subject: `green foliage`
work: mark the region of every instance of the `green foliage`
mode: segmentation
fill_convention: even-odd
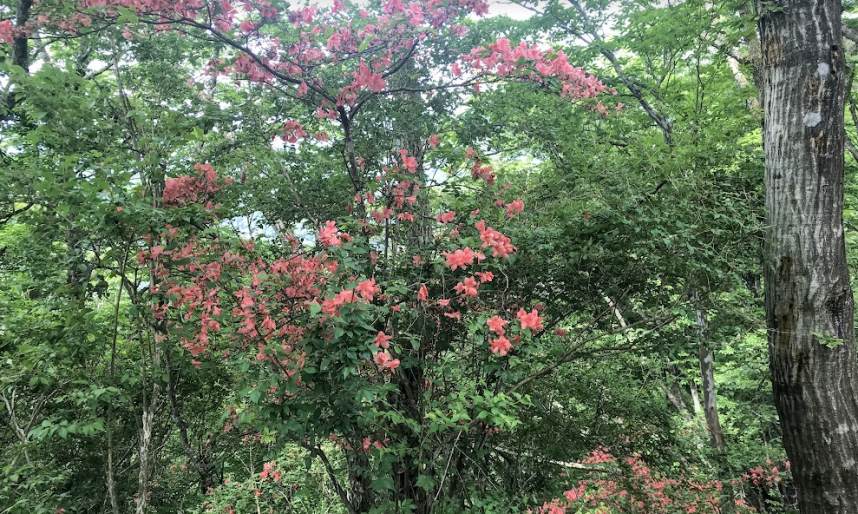
[[[0,419],[0,513],[132,512],[141,490],[147,494],[147,512],[349,512],[344,499],[364,498],[361,512],[516,512],[538,507],[587,475],[576,464],[601,446],[641,458],[663,477],[687,473],[702,480],[737,481],[733,492],[774,513],[792,501],[784,484],[761,487],[742,477],[769,458],[780,466],[784,458],[768,384],[761,300],[762,154],[754,88],[736,83],[751,68],[728,62],[729,54],[749,55],[754,23],[737,5],[692,1],[658,6],[633,2],[521,2],[537,12],[525,22],[502,17],[465,20],[467,38],[430,37],[419,55],[386,80],[399,93],[372,96],[350,123],[349,136],[362,163],[363,193],[380,199],[391,193],[374,174],[399,162],[402,148],[421,162],[414,224],[390,220],[382,231],[366,235],[358,219],[343,214],[356,203],[342,123],[317,116],[318,92],[297,99],[291,90],[205,76],[208,61],[234,66],[234,48],[194,27],[157,34],[145,27],[146,14],[124,8],[74,37],[58,28],[28,73],[3,60],[0,73],[17,100],[3,105],[0,145],[0,383],[5,413]],[[187,264],[216,262],[226,249],[250,263],[321,254],[341,267],[319,295],[294,313],[304,363],[285,374],[265,354],[286,358],[280,339],[258,344],[240,333],[237,292],[255,285],[272,291],[281,285],[273,272],[248,273],[248,265],[226,267],[214,285],[229,301],[215,320],[224,327],[202,358],[181,342],[196,337],[199,312],[177,309],[162,323],[151,308],[176,300],[176,292],[152,293],[167,278],[186,286],[194,277]],[[478,96],[461,87],[421,91],[471,48],[499,38],[557,43],[573,61],[618,91],[604,99],[607,115],[557,97],[550,81],[489,81]],[[480,269],[495,273],[473,304],[461,308],[464,324],[414,300],[421,284],[432,298],[449,297],[461,276],[444,264],[444,252],[482,246],[473,223],[478,217],[510,237],[519,250],[507,262],[489,257]],[[161,205],[168,178],[198,175],[193,165],[206,162],[235,182],[211,195],[216,207]],[[704,342],[714,350],[716,390],[726,450],[712,449],[703,416],[693,408],[700,384],[699,349]],[[326,299],[371,277],[383,285],[386,300],[352,304],[318,323]],[[487,319],[503,313],[523,342],[503,358],[490,352]],[[497,184],[478,188],[468,172],[467,146],[492,163]],[[394,373],[376,367],[376,335],[382,330],[397,334],[390,352],[402,361]],[[145,252],[182,250],[192,243],[203,253],[176,260],[162,277]],[[327,137],[272,145],[271,138],[288,120]],[[540,304],[547,329],[539,334],[519,329],[514,312]],[[326,84],[340,84],[355,62],[353,57],[311,72]],[[322,249],[317,233],[331,219],[354,239]],[[143,420],[151,412],[150,473],[140,486]],[[290,23],[264,25],[260,30],[292,45],[298,38]],[[495,204],[519,197],[526,209],[513,219]],[[699,337],[697,314],[708,314],[708,340]],[[433,225],[436,214],[456,211],[451,225]],[[379,51],[367,36],[356,54]],[[858,224],[855,208],[844,213],[847,223]],[[431,134],[439,137],[437,149],[425,145]],[[821,345],[839,342],[819,334]]]

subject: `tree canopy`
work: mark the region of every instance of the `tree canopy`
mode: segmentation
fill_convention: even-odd
[[[499,5],[476,0],[286,2],[279,0],[0,0],[0,413],[0,513],[218,513],[797,512],[799,503],[771,384],[767,354],[765,242],[764,63],[754,7],[747,3],[519,0]],[[852,90],[854,43],[846,39],[845,145],[854,154],[856,122]],[[854,158],[845,162],[846,259],[855,260]],[[843,344],[827,332],[813,335],[814,344]],[[844,7],[845,35],[849,35],[851,5]]]

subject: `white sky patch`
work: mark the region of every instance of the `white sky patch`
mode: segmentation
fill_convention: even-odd
[[[109,63],[100,59],[94,59],[88,63],[87,68],[89,71],[94,72],[106,68],[109,64]]]
[[[500,16],[506,16],[514,20],[522,21],[530,18],[533,14],[531,11],[514,3],[502,0],[494,0],[489,2],[489,17]]]
[[[244,239],[252,239],[261,234],[271,237],[274,234],[273,230],[263,224],[263,214],[259,210],[244,216],[237,216],[225,221]]]

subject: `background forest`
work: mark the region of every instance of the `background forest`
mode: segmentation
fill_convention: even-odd
[[[77,513],[698,512],[798,512],[769,378],[762,276],[764,214],[762,112],[755,82],[760,51],[754,7],[745,1],[548,0],[486,6],[481,0],[330,2],[317,5],[271,1],[0,1],[0,438],[0,514]],[[850,86],[856,45],[847,39],[846,240],[850,264],[856,264],[856,110]],[[852,5],[845,6],[844,31],[849,36]]]

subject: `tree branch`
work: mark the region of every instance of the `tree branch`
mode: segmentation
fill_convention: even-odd
[[[512,456],[518,458],[525,457],[562,467],[572,469],[576,469],[589,471],[612,472],[616,470],[601,466],[589,464],[584,464],[576,462],[558,461],[550,459],[546,459],[523,452],[516,452],[499,446],[495,446],[490,448],[497,452]]]
[[[577,350],[588,343],[601,339],[601,338],[626,332],[641,325],[654,321],[659,318],[651,318],[630,325],[606,332],[602,332],[583,339],[563,352],[553,363],[543,368],[515,384],[512,388],[506,391],[505,394],[509,395],[531,382],[541,377],[549,374],[562,365],[571,360]],[[651,331],[662,327],[674,320],[677,316],[671,315],[662,319]],[[622,347],[623,351],[631,347]]]
[[[0,224],[4,224],[12,219],[13,217],[26,211],[33,207],[35,204],[32,202],[21,208],[16,209],[11,212],[0,217]]]
[[[335,490],[350,514],[357,514],[357,512],[349,500],[346,492],[339,483],[333,468],[324,452],[320,448],[304,445],[312,454],[320,458],[331,480]]]

